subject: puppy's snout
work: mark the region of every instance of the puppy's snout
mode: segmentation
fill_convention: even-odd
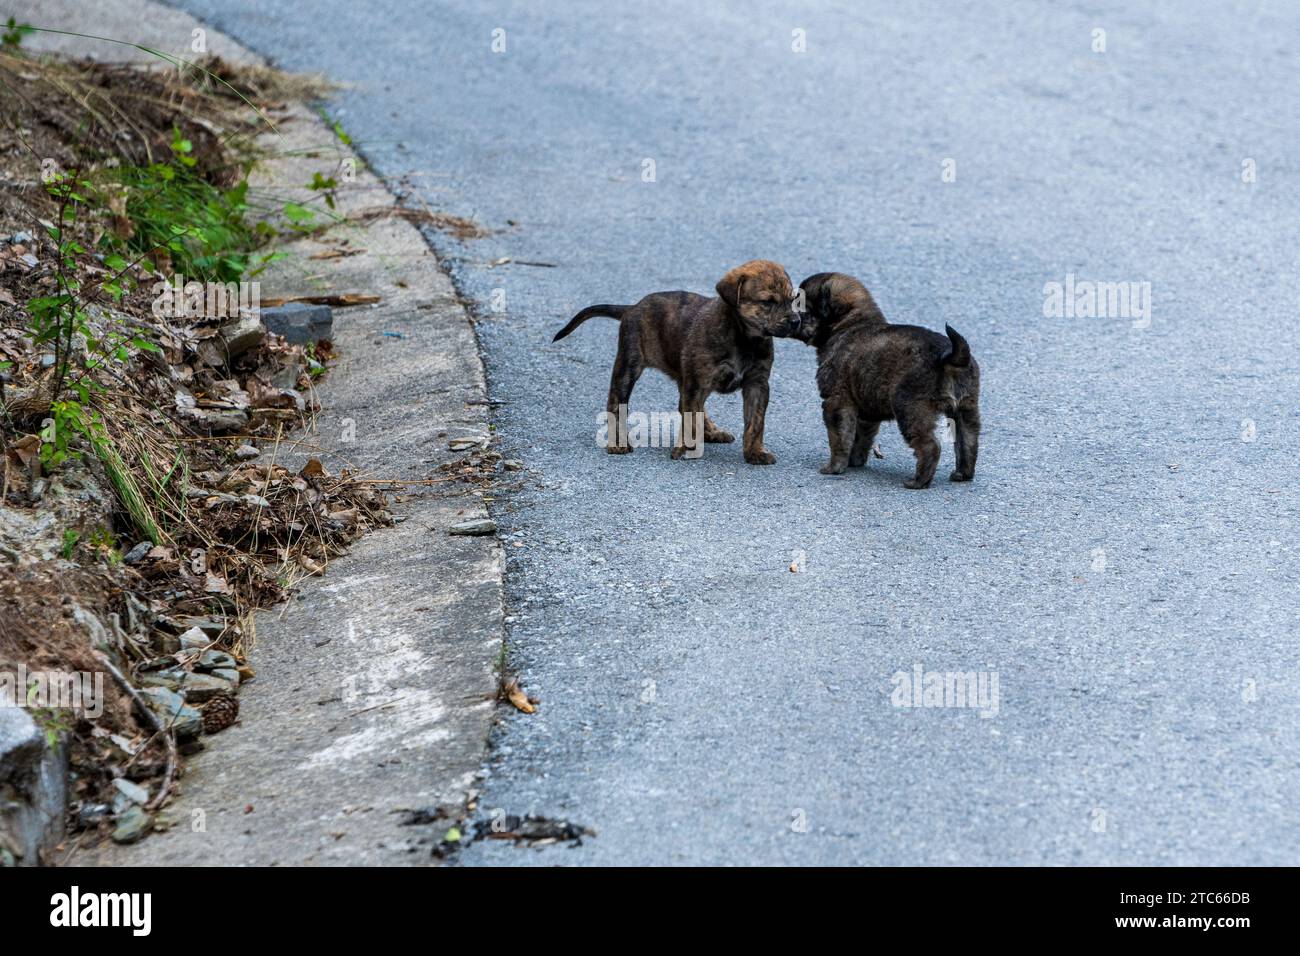
[[[782,323],[773,334],[778,337],[786,337],[797,336],[801,328],[802,322],[802,316],[797,312],[792,312],[790,316]]]

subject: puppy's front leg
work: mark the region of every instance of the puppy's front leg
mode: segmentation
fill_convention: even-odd
[[[743,453],[745,461],[751,464],[766,465],[776,463],[776,456],[764,448],[763,441],[766,410],[769,398],[769,389],[765,371],[762,375],[747,377],[743,385],[744,438],[743,443]]]
[[[701,457],[705,438],[705,427],[706,415],[704,409],[707,392],[694,381],[679,383],[679,405],[680,421],[676,443],[671,454],[673,460]]]
[[[828,464],[820,469],[821,474],[832,475],[843,474],[847,468],[854,443],[857,426],[857,418],[855,409],[841,405],[833,404],[831,400],[825,400],[823,404],[823,417],[827,430],[831,456]]]

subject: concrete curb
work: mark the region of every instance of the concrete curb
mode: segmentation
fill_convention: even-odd
[[[493,713],[503,635],[501,543],[494,537],[452,537],[445,530],[456,522],[488,517],[483,492],[454,480],[401,487],[391,496],[399,525],[364,538],[322,577],[306,579],[289,603],[260,614],[251,662],[259,677],[240,692],[241,720],[189,760],[178,798],[167,811],[173,827],[131,847],[107,845],[72,853],[64,862],[118,865],[424,864],[448,824],[403,825],[407,812],[442,807],[460,813],[480,768]],[[333,336],[342,358],[321,387],[322,412],[311,431],[263,449],[263,457],[294,467],[314,456],[334,475],[343,469],[383,478],[421,480],[436,474],[437,465],[462,457],[447,447],[454,437],[491,437],[485,378],[471,321],[426,242],[411,222],[384,215],[292,243],[290,260],[275,264],[260,281],[279,295],[356,292],[383,296],[376,306],[335,309]],[[281,156],[264,166],[254,188],[300,202],[320,196],[303,188],[316,172],[339,178],[338,213],[393,207],[395,197],[310,111],[297,106],[275,142]],[[107,0],[89,14],[67,0],[42,0],[40,8],[20,2],[14,16],[38,24],[127,39],[186,55],[196,20],[147,0]],[[258,58],[206,27],[207,50],[237,61]],[[103,59],[125,59],[131,48],[94,49]],[[66,52],[91,52],[61,37],[56,45]],[[311,259],[343,246],[347,255]]]

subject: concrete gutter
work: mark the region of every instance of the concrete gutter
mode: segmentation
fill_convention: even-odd
[[[462,811],[479,770],[493,714],[503,634],[501,545],[496,537],[448,536],[452,523],[488,517],[482,489],[447,480],[437,484],[399,486],[392,496],[399,524],[367,536],[322,576],[306,579],[289,603],[258,615],[251,661],[258,677],[240,691],[241,719],[188,761],[179,795],[167,812],[174,826],[131,846],[73,850],[63,862],[117,865],[424,865],[449,822],[404,826],[406,812],[441,807]],[[399,218],[380,217],[290,244],[291,257],[261,276],[263,296],[353,292],[383,296],[377,306],[334,309],[333,339],[342,357],[319,391],[322,412],[309,433],[291,436],[262,455],[292,467],[319,456],[328,471],[410,480],[434,477],[438,465],[461,457],[447,447],[457,437],[490,435],[486,383],[472,323],[418,228]],[[339,178],[338,213],[393,206],[393,194],[309,111],[298,106],[272,145],[281,156],[263,167],[255,189],[300,201],[314,172]],[[92,10],[70,0],[11,3],[18,21],[123,39],[186,56],[197,20],[146,0],[104,0]],[[117,60],[136,54],[131,48],[36,36],[30,44]],[[206,27],[207,50],[233,60],[258,60],[231,40]],[[344,237],[356,255],[313,260]],[[355,160],[355,180],[343,182],[348,159]]]

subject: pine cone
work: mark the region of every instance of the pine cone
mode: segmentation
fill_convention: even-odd
[[[234,724],[238,718],[239,706],[237,698],[232,694],[223,692],[209,700],[201,710],[205,734],[214,734]]]

